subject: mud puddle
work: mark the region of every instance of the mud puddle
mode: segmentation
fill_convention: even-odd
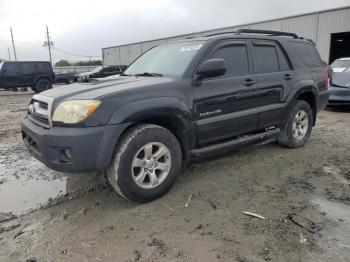
[[[104,178],[103,174],[88,173],[82,174],[65,174],[51,170],[34,158],[26,149],[22,143],[2,143],[0,149],[0,213],[7,213],[11,212],[17,215],[23,214],[39,208],[49,206],[63,201],[67,199],[71,199],[80,196],[83,192],[94,190],[104,183]]]
[[[49,200],[57,198],[62,196],[66,194],[66,178],[59,178],[61,179],[50,180],[52,181],[42,180],[29,180],[24,182],[20,181],[12,181],[8,183],[4,184],[0,186],[0,212],[6,213],[10,212],[14,214],[19,215],[35,209],[39,208],[44,205],[46,205]]]

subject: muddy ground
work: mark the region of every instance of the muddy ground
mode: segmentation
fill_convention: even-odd
[[[282,148],[274,143],[247,148],[227,154],[193,163],[180,175],[171,191],[161,199],[142,205],[127,202],[114,193],[102,174],[75,174],[69,175],[51,171],[33,158],[23,146],[20,135],[20,122],[24,115],[32,93],[11,93],[0,91],[0,213],[0,220],[9,220],[0,222],[0,261],[248,261],[350,261],[350,112],[330,110],[321,112],[308,144],[303,148],[293,150]],[[312,233],[294,223],[287,217],[288,212],[312,220],[320,231]],[[261,219],[243,215],[244,211],[255,212],[267,218]],[[5,214],[13,211],[14,217]],[[188,207],[184,207],[191,195]]]

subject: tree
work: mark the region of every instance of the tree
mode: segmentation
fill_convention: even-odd
[[[61,60],[57,62],[56,61],[55,66],[59,67],[60,66],[70,66],[71,64],[66,60]]]
[[[101,60],[92,60],[90,61],[80,61],[74,64],[74,65],[79,66],[99,66],[103,65],[103,64]]]

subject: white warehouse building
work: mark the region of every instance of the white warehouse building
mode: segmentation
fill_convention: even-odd
[[[104,65],[128,65],[134,61],[139,56],[155,46],[191,37],[200,37],[212,34],[226,32],[232,32],[241,29],[255,29],[281,31],[295,33],[299,36],[311,39],[316,43],[316,46],[323,60],[330,63],[336,59],[342,57],[350,57],[350,6],[343,8],[316,12],[312,13],[272,20],[217,29],[206,31],[147,41],[117,46],[103,48],[102,53]]]

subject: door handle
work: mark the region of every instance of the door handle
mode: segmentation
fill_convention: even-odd
[[[257,83],[257,82],[251,79],[247,79],[243,81],[243,85],[249,87],[247,86],[251,86]]]
[[[292,78],[293,77],[289,74],[286,74],[284,78],[286,80],[291,80]]]

